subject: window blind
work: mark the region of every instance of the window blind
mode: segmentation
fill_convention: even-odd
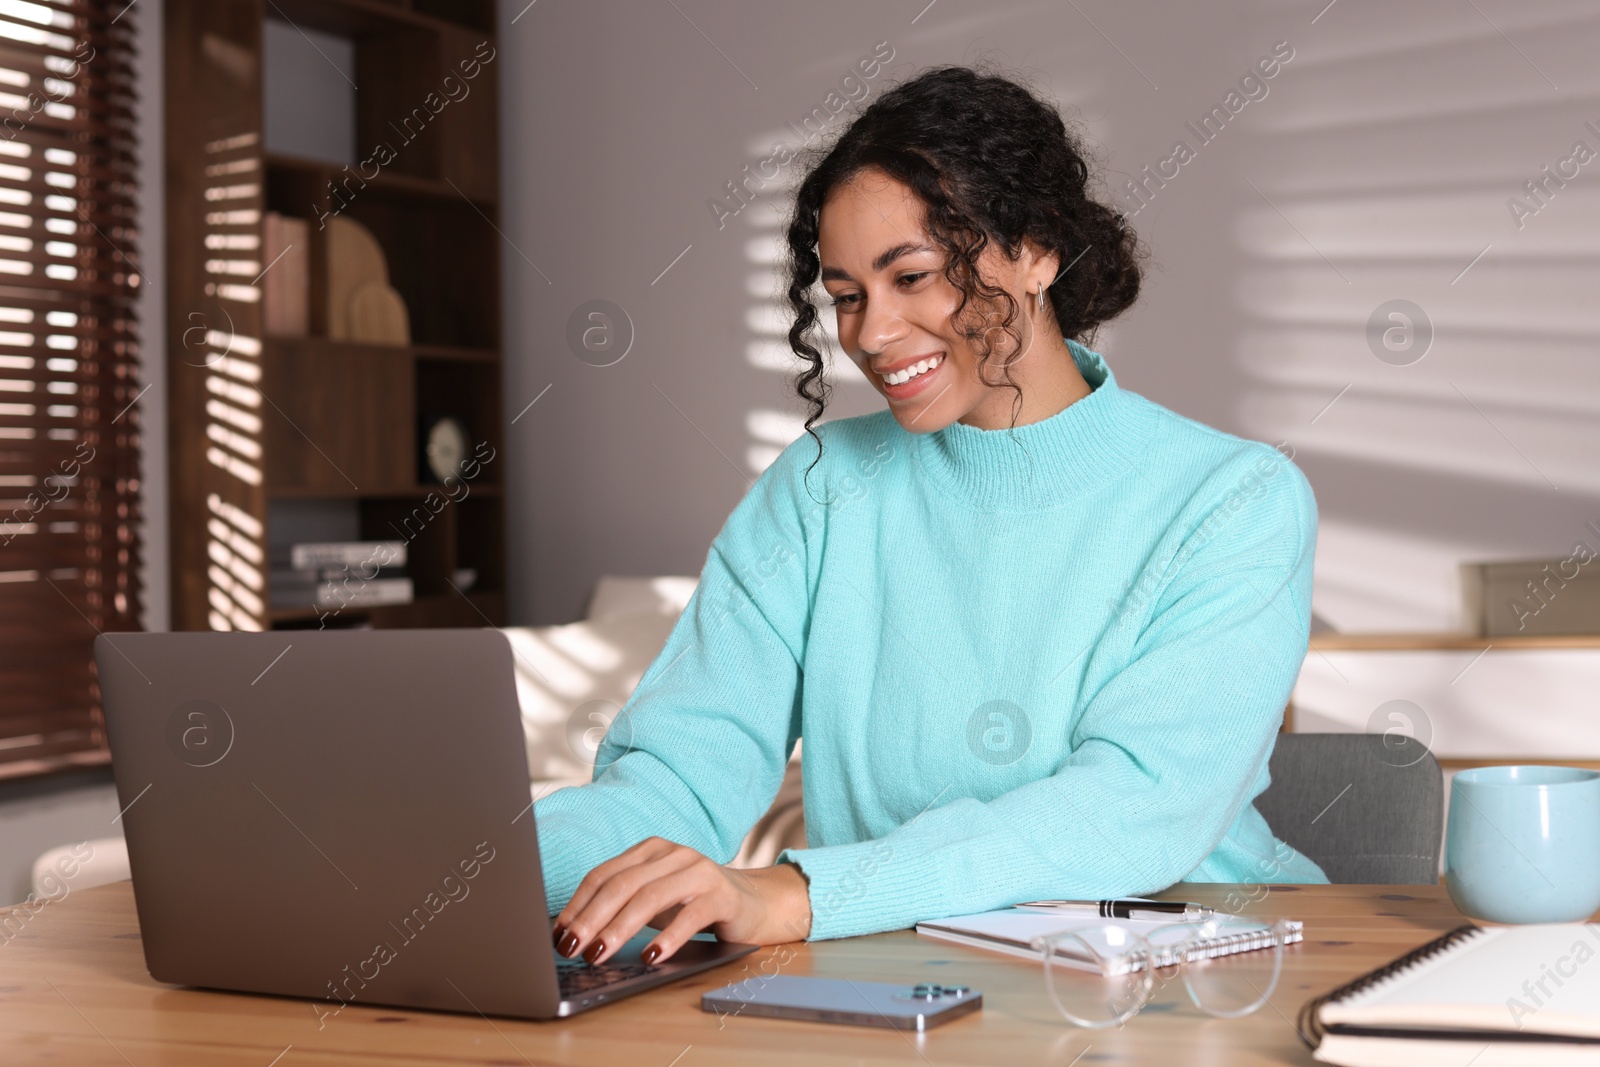
[[[141,279],[137,267],[134,19],[138,13],[126,0],[0,0],[0,778],[106,761],[107,755],[91,646],[98,632],[139,628],[139,353],[135,301]]]

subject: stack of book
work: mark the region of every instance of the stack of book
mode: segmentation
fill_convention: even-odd
[[[272,554],[271,603],[274,608],[299,608],[310,607],[336,609],[410,603],[414,598],[413,581],[406,573],[407,554],[405,541],[352,541],[300,543],[274,547]]]

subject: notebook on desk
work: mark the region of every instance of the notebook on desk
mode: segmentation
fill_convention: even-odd
[[[1350,1067],[1402,1067],[1472,1063],[1473,1067],[1532,1067],[1600,1062],[1600,924],[1565,923],[1494,927],[1465,924],[1380,968],[1305,1004],[1298,1029],[1317,1060]]]
[[[1184,940],[1183,933],[1171,920],[1131,919],[1112,919],[1011,908],[918,923],[915,931],[923,936],[1035,960],[1041,959],[1041,949],[1034,947],[1034,939],[1066,931],[1115,925],[1147,938],[1162,929],[1172,932],[1164,946],[1159,936],[1152,944],[1158,967],[1170,966],[1178,960],[1162,950]],[[1205,937],[1190,946],[1189,957],[1212,958],[1270,946],[1260,923],[1223,916],[1205,923]],[[1285,943],[1302,940],[1302,923],[1290,920]],[[1073,966],[1069,946],[1057,941],[1057,960]],[[1099,970],[1099,964],[1086,956],[1079,961],[1086,970]]]

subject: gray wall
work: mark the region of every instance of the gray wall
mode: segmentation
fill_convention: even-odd
[[[108,767],[51,776],[47,778],[0,782],[0,905],[24,901],[31,891],[31,872],[34,861],[44,852],[60,845],[120,836],[119,807]]]
[[[797,434],[799,409],[769,354],[784,325],[766,294],[779,185],[720,229],[707,203],[758,161],[881,40],[896,50],[890,71],[867,83],[874,100],[891,81],[923,66],[990,58],[1021,72],[1080,118],[1103,153],[1114,188],[1187,141],[1195,153],[1134,218],[1156,255],[1144,297],[1098,344],[1125,385],[1182,413],[1243,436],[1290,444],[1316,490],[1321,513],[1314,607],[1339,630],[1454,628],[1459,614],[1455,566],[1461,559],[1566,556],[1599,510],[1596,221],[1596,160],[1518,226],[1506,202],[1583,140],[1600,151],[1600,65],[1600,15],[1592,2],[1496,3],[1206,3],[855,3],[761,4],[706,0],[667,5],[599,2],[504,4],[501,27],[507,304],[509,454],[513,621],[535,625],[575,619],[598,574],[698,574],[711,538],[774,449]],[[625,359],[601,368],[576,359],[565,339],[569,315],[592,298],[624,308],[637,335]],[[1367,323],[1381,305],[1400,298],[1419,305],[1433,325],[1432,347],[1376,356]],[[1205,145],[1189,129],[1281,40],[1295,56]],[[846,364],[833,414],[875,411],[883,402]]]

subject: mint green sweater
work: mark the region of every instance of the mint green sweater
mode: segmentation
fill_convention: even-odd
[[[1100,354],[1068,341],[1092,392],[1051,417],[1007,431],[953,424],[934,433],[907,433],[887,411],[819,424],[824,457],[804,483],[816,442],[803,434],[763,472],[714,538],[694,595],[601,745],[593,783],[555,791],[534,806],[551,914],[563,907],[588,869],[650,835],[666,837],[727,863],[773,799],[797,739],[802,739],[807,848],[782,853],[808,876],[813,940],[875,932],[1039,898],[1097,898],[1153,892],[1177,882],[1326,882],[1318,866],[1276,839],[1251,801],[1269,784],[1267,761],[1307,646],[1317,506],[1306,478],[1280,451],[1203,426],[1119,386]]]

